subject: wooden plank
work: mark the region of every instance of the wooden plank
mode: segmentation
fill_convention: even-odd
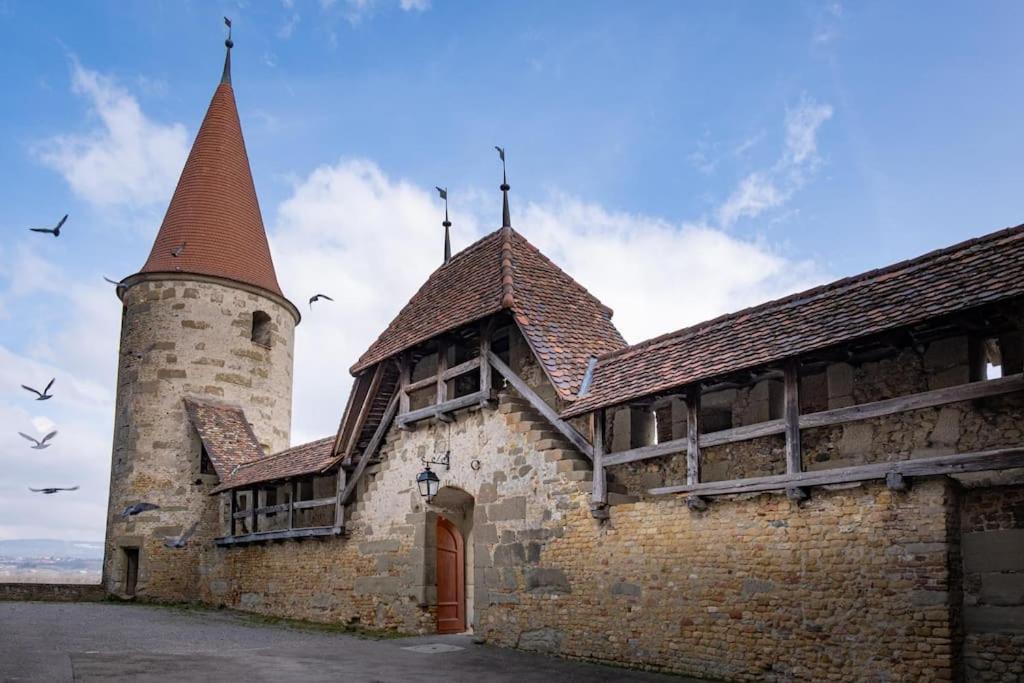
[[[411,360],[409,352],[407,351],[402,353],[400,360],[399,373],[399,385],[398,389],[399,395],[399,413],[408,412],[410,408],[409,389],[411,369]]]
[[[951,403],[997,396],[1024,390],[1024,375],[1019,374],[997,379],[980,381],[888,399],[805,415],[800,418],[801,429],[813,428],[878,417],[913,410],[943,405]]]
[[[230,497],[229,527],[228,530],[230,536],[235,536],[235,523],[237,510],[236,493],[233,489],[227,492]]]
[[[491,386],[492,374],[492,370],[490,364],[485,360],[490,352],[491,346],[491,338],[493,326],[493,318],[492,318],[481,324],[480,328],[479,343],[479,356],[478,356],[480,377],[479,384],[480,393],[485,397],[481,400],[481,405],[485,407],[495,407],[495,403],[491,398],[492,384]]]
[[[282,512],[288,510],[289,506],[288,502],[283,504],[279,504],[268,506],[259,507],[256,511],[258,515],[259,514],[264,515],[270,513]]]
[[[410,424],[426,419],[437,418],[442,415],[478,404],[483,397],[482,392],[474,392],[464,396],[447,401],[440,405],[432,405],[406,413],[402,415],[398,415],[397,420],[400,427],[404,427]]]
[[[336,504],[337,497],[335,496],[328,497],[303,501],[298,501],[294,502],[293,507],[297,510],[327,506]]]
[[[570,425],[560,418],[556,412],[542,399],[514,372],[492,351],[488,353],[488,361],[512,386],[539,413],[568,440],[580,452],[593,460],[593,447]]]
[[[786,457],[787,473],[792,474],[802,471],[801,437],[799,419],[799,366],[795,360],[791,360],[785,365],[784,376],[784,411],[783,420],[785,425]]]
[[[344,527],[345,519],[344,521],[345,509],[342,499],[342,495],[344,492],[346,482],[347,474],[344,468],[340,466],[337,469],[336,479],[335,514],[335,526],[340,527]]]
[[[294,529],[294,503],[296,502],[297,492],[297,480],[292,479],[289,492],[289,510],[288,529]]]
[[[834,425],[968,400],[972,400],[1008,394],[1024,390],[1024,375],[1014,375],[1009,377],[975,382],[921,393],[798,416],[800,430]],[[786,425],[784,418],[699,435],[699,447],[704,448],[785,433]],[[688,439],[678,439],[657,444],[606,455],[604,461],[605,467],[669,455],[688,450]]]
[[[360,456],[358,463],[347,481],[341,496],[340,505],[346,504],[352,495],[358,482],[370,460],[381,444],[397,412],[398,398],[396,393],[389,402],[378,426],[370,440],[366,448]]]
[[[435,405],[441,406],[448,398],[447,384],[445,380],[445,374],[448,368],[448,345],[440,340],[438,343],[438,355],[436,383],[436,394]]]
[[[438,381],[438,376],[435,374],[418,381],[408,383],[407,392],[411,393],[430,387],[435,387]]]
[[[343,529],[336,527],[310,527],[304,528],[254,533],[237,536],[216,538],[215,543],[219,546],[230,546],[278,540],[295,540],[305,538],[331,536],[336,536],[343,533]]]
[[[688,392],[685,401],[687,412],[687,433],[686,468],[687,484],[697,484],[700,479],[700,445],[699,424],[701,408],[701,395],[699,386]]]
[[[648,490],[653,496],[677,493],[691,493],[703,496],[726,495],[858,482],[885,478],[891,473],[896,473],[904,477],[941,475],[1024,467],[1024,447],[1013,447],[978,452],[921,458],[791,474],[776,475],[737,480],[655,488]]]
[[[234,520],[240,519],[244,519],[250,516],[251,512],[247,509],[248,510],[238,511],[231,514]]]
[[[255,488],[250,488],[250,504],[251,526],[251,532],[254,533],[258,531],[257,521],[258,517],[256,512],[258,505],[258,490]]]
[[[442,374],[443,380],[448,381],[462,375],[467,374],[476,370],[480,367],[481,362],[479,357],[476,357],[448,369]]]
[[[607,482],[606,471],[603,463],[604,451],[604,439],[606,420],[604,408],[595,412],[593,418],[593,482],[592,505],[601,506],[607,505]]]
[[[384,372],[384,362],[379,362],[376,367],[370,384],[356,421],[354,424],[347,443],[344,450],[344,457],[351,457],[352,454],[359,440],[361,433],[372,407],[375,398],[380,386]]]

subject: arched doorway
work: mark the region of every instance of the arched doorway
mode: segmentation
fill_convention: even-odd
[[[438,516],[436,531],[437,620],[437,633],[460,633],[466,630],[465,607],[465,561],[464,542],[461,533],[457,527],[443,517]]]

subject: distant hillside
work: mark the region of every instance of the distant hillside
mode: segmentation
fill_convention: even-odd
[[[47,539],[18,539],[16,540],[0,540],[0,557],[7,558],[54,558],[102,560],[103,556],[103,543],[95,541],[71,541]]]

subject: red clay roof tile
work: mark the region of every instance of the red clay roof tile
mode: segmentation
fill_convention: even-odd
[[[226,490],[261,483],[317,473],[334,462],[332,451],[334,437],[332,436],[293,447],[242,465],[236,468],[226,477],[222,477],[222,483],[211,493],[216,493]]]
[[[237,407],[186,398],[184,404],[190,421],[197,431],[216,471],[222,482],[237,467],[264,457],[264,453],[242,409]]]
[[[630,346],[600,358],[594,370],[590,391],[562,413],[568,417],[665,391],[723,374],[769,363],[976,306],[1024,295],[1024,225],[999,231],[915,258],[785,297]]]

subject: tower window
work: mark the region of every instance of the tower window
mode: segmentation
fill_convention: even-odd
[[[201,444],[200,465],[200,473],[204,475],[213,475],[217,474],[216,470],[213,465],[208,452],[204,444]]]
[[[251,340],[252,342],[268,348],[271,346],[271,317],[263,311],[253,311],[252,317]]]

